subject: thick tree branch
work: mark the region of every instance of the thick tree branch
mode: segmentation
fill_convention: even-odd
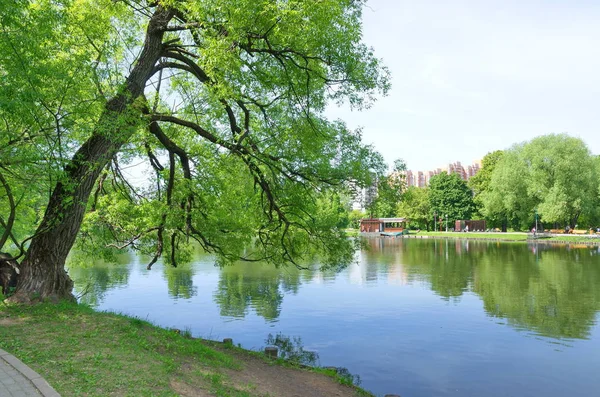
[[[3,225],[4,229],[2,236],[0,236],[0,250],[1,250],[9,237],[11,235],[16,215],[16,206],[10,185],[2,173],[0,171],[0,182],[6,192],[9,205],[9,214],[7,222]]]

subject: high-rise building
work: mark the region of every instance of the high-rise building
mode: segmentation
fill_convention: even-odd
[[[415,184],[414,175],[412,171],[408,170],[409,171],[404,171],[405,178],[407,187],[415,186]]]
[[[448,164],[447,169],[448,174],[455,173],[462,179],[465,180],[468,180],[467,173],[464,168],[460,162],[454,162],[456,163],[452,163]]]
[[[422,171],[418,171],[417,174],[417,181],[416,186],[420,187],[424,187],[427,186],[425,175]]]
[[[406,177],[407,187],[413,186],[422,187],[428,186],[432,177],[439,174],[443,171],[449,173],[455,173],[462,179],[466,181],[475,175],[481,168],[481,161],[476,161],[465,169],[461,162],[458,161],[453,163],[449,163],[444,169],[440,168],[428,171],[416,171],[408,170],[403,173]]]

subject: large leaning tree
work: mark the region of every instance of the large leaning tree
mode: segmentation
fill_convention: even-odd
[[[150,255],[149,267],[160,258],[173,265],[185,258],[193,241],[225,263],[240,259],[301,266],[316,251],[325,267],[347,263],[352,258],[352,244],[336,226],[338,218],[329,201],[333,190],[366,185],[374,171],[382,171],[381,157],[361,142],[360,132],[349,131],[341,121],[328,121],[323,113],[328,102],[345,102],[358,109],[369,105],[376,95],[389,89],[388,73],[361,40],[362,0],[0,0],[0,171],[3,245],[24,253],[13,302],[27,302],[35,298],[72,299],[72,283],[63,266],[75,242],[100,250],[107,247],[135,248]]]

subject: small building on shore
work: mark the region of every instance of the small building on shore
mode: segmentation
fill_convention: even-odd
[[[461,231],[459,232],[467,231],[471,232],[472,231],[486,231],[486,220],[456,220],[455,225],[455,231]]]
[[[366,219],[360,219],[360,232],[363,233],[394,232],[402,232],[406,227],[407,218],[370,218]]]

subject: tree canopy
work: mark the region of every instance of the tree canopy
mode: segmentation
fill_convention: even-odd
[[[407,218],[411,227],[416,227],[429,229],[429,225],[433,220],[430,216],[431,212],[429,198],[429,190],[427,187],[421,188],[414,186],[410,186],[404,193],[400,202],[397,207],[397,216]]]
[[[372,217],[394,217],[396,213],[398,205],[406,188],[406,182],[404,172],[406,169],[406,163],[401,159],[395,160],[392,168],[392,172],[386,175],[382,174],[376,175],[376,184],[377,188],[375,197],[366,207],[367,213]]]
[[[482,160],[482,165],[480,170],[472,177],[468,181],[468,186],[472,189],[474,197],[473,199],[477,209],[479,211],[483,205],[481,194],[489,189],[493,172],[498,162],[502,157],[504,153],[501,149],[487,154]]]
[[[366,186],[383,165],[381,157],[361,142],[360,131],[351,131],[340,121],[328,121],[324,115],[325,104],[333,101],[364,109],[389,88],[388,72],[361,39],[362,0],[302,1],[298,0],[134,1],[90,0],[1,0],[0,91],[1,144],[0,169],[5,196],[0,197],[3,208],[30,207],[33,213],[15,216],[14,226],[4,219],[3,233],[27,248],[15,300],[27,300],[30,296],[69,297],[72,285],[64,270],[64,261],[79,234],[78,242],[93,249],[135,248],[151,255],[150,266],[162,257],[173,265],[186,259],[190,240],[217,255],[220,264],[242,259],[297,264],[317,250],[326,266],[343,264],[352,258],[352,245],[345,239],[328,199],[333,197],[328,191],[349,185]],[[143,170],[146,183],[132,180],[129,168],[139,177]]]
[[[430,178],[429,189],[430,215],[431,219],[437,214],[437,219],[446,218],[452,226],[456,220],[471,219],[471,215],[474,210],[473,195],[466,182],[460,178],[458,174],[454,173],[449,174],[445,171]]]
[[[595,220],[599,201],[598,188],[598,171],[596,159],[582,140],[563,134],[552,134],[538,137],[528,142],[516,145],[506,151],[495,167],[487,190],[481,193],[482,211],[487,218],[506,219],[514,228],[528,229],[534,220],[534,211],[539,214],[543,222],[562,224],[574,228],[581,216]]]

